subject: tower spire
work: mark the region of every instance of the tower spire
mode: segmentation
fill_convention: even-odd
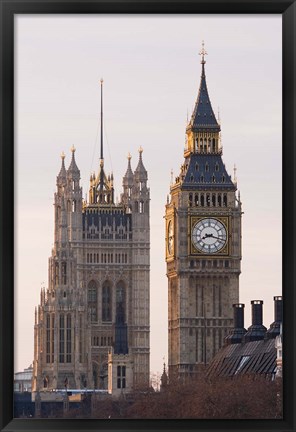
[[[104,178],[105,176],[103,166],[104,168],[103,148],[103,81],[102,77],[100,81],[101,87],[101,108],[100,119],[101,125],[100,123],[101,128],[100,151],[100,169],[99,188],[101,190],[103,190],[104,184]]]
[[[207,52],[204,47],[204,40],[202,40],[202,48],[200,52],[199,51],[199,55],[201,55],[202,56],[201,63],[202,64],[204,65],[206,62],[204,58],[205,55],[207,55]]]
[[[101,140],[100,145],[101,143],[100,152],[100,164],[102,167],[104,162],[103,159],[103,80],[102,77],[100,81],[101,87],[101,112],[100,116],[101,124]]]
[[[189,123],[187,127],[187,131],[192,130],[195,132],[220,132],[220,126],[216,119],[210,100],[207,87],[205,72],[205,55],[207,55],[207,52],[204,47],[204,41],[202,41],[202,48],[199,53],[201,57],[202,70],[198,94],[193,112]]]

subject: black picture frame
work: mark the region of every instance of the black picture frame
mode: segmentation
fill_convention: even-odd
[[[0,416],[0,431],[97,430],[136,431],[179,430],[241,430],[252,431],[267,430],[296,431],[295,393],[296,336],[295,271],[296,267],[295,256],[296,232],[295,227],[295,161],[295,143],[296,59],[295,55],[296,39],[296,7],[295,0],[250,0],[246,1],[230,0],[153,1],[71,0],[48,0],[28,1],[0,0],[1,57],[1,102],[0,131],[1,135],[0,158],[0,251]],[[14,108],[14,14],[55,14],[115,13],[144,14],[158,13],[173,14],[196,13],[235,14],[282,14],[283,26],[283,45],[282,49],[283,69],[283,112],[282,116],[283,144],[283,192],[283,255],[284,369],[283,379],[284,395],[283,402],[284,414],[282,420],[251,420],[247,421],[191,420],[111,420],[13,419],[13,375],[14,297],[14,180]]]

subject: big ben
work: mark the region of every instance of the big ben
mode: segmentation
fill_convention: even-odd
[[[176,375],[180,377],[193,376],[205,367],[222,345],[224,338],[233,325],[233,304],[239,302],[239,277],[241,270],[241,224],[242,208],[235,178],[231,178],[227,171],[222,158],[222,149],[219,124],[212,108],[207,87],[205,71],[205,58],[206,52],[203,44],[201,54],[201,74],[199,90],[194,109],[186,130],[186,140],[183,163],[179,174],[172,183],[165,213],[167,275],[168,279],[169,370],[170,376]]]

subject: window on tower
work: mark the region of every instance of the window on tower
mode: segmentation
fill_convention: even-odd
[[[65,285],[66,285],[67,281],[67,266],[66,262],[62,262],[62,269],[61,267],[62,273],[62,284]]]
[[[121,281],[117,284],[116,289],[116,314],[120,308],[122,316],[123,321],[125,321],[125,317],[126,301],[126,293],[124,283]]]
[[[66,334],[66,362],[69,363],[71,362],[71,314],[67,314],[66,325],[67,323]]]
[[[97,320],[97,286],[95,281],[90,281],[88,285],[88,308],[90,312],[91,323],[92,322],[96,322]]]
[[[192,194],[189,194],[189,205],[191,208],[192,204]]]
[[[50,363],[50,316],[48,313],[46,316],[46,362],[49,363]]]
[[[223,206],[227,207],[227,194],[224,194],[223,197]]]
[[[126,388],[126,366],[117,366],[117,388]]]
[[[55,285],[58,285],[59,283],[59,264],[57,261],[55,264]]]
[[[64,314],[62,314],[60,315],[59,324],[59,361],[60,363],[64,363],[65,342],[64,334],[65,326],[65,318]]]
[[[112,307],[111,288],[110,283],[106,280],[103,285],[102,292],[102,321],[111,321],[112,317]]]

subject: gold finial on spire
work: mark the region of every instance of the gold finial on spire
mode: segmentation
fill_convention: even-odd
[[[207,52],[204,47],[204,39],[202,42],[202,48],[200,52],[199,51],[199,55],[203,56],[202,57],[201,64],[205,64],[206,62],[204,58],[205,55],[207,55]]]
[[[65,154],[63,151],[61,154],[61,159],[64,160],[65,158]]]
[[[74,145],[72,145],[71,150],[72,153],[75,153],[76,149]]]
[[[101,78],[100,81],[101,84],[103,84],[103,78]]]
[[[130,152],[129,151],[127,158],[129,161],[130,161],[132,157]]]
[[[140,156],[143,152],[143,150],[142,146],[140,146],[139,150]]]

